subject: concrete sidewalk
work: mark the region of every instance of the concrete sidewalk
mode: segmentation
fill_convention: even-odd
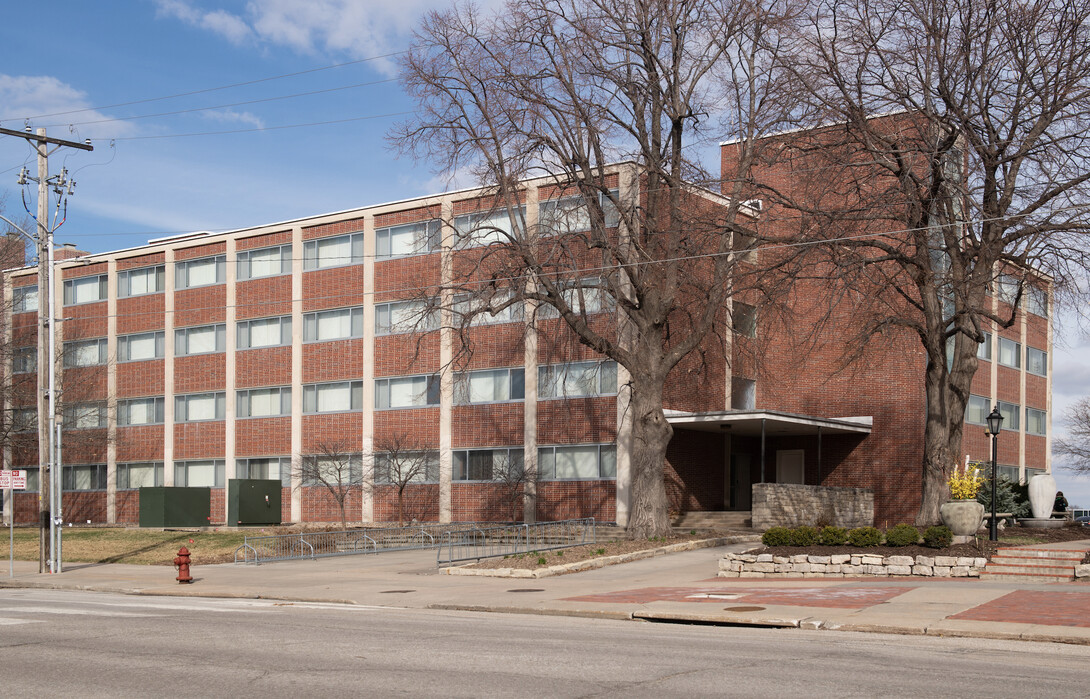
[[[1084,582],[1052,584],[1012,583],[971,579],[868,578],[769,580],[715,578],[719,559],[726,551],[740,552],[753,544],[736,545],[677,553],[563,576],[531,579],[450,576],[439,573],[432,550],[250,565],[225,564],[193,568],[194,584],[178,585],[173,567],[112,564],[69,564],[61,574],[38,574],[36,562],[16,562],[15,578],[0,577],[0,586],[106,591],[152,595],[260,598],[401,607],[564,615],[643,620],[1015,639],[1090,645],[1090,585]]]

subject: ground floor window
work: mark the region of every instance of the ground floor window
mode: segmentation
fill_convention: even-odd
[[[160,487],[164,485],[164,462],[138,462],[117,464],[116,483],[118,490],[133,490],[143,487]]]
[[[97,464],[95,465],[80,465],[64,466],[62,473],[62,490],[67,491],[83,491],[106,490],[107,468],[105,464]]]
[[[544,480],[575,480],[608,479],[616,478],[616,446],[611,444],[549,446],[539,448],[538,453],[539,479]]]
[[[453,452],[453,481],[492,481],[518,483],[524,476],[523,448],[497,449],[457,450]]]
[[[174,462],[175,487],[206,487],[223,488],[225,483],[225,460],[197,460]]]
[[[240,479],[277,480],[281,482],[282,487],[291,487],[291,457],[284,456],[280,457],[252,458],[240,459],[236,460],[236,476]]]

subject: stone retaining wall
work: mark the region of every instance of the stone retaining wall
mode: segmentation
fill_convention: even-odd
[[[728,553],[720,560],[718,577],[738,578],[791,577],[807,577],[888,576],[969,577],[978,577],[987,563],[987,559],[982,557],[919,556],[887,556],[863,554],[842,554],[825,556],[802,554],[787,556],[776,556],[772,554]]]
[[[752,527],[760,531],[776,526],[791,527],[821,523],[849,528],[874,525],[874,495],[872,490],[863,488],[812,486],[793,484],[757,483],[752,485]]]

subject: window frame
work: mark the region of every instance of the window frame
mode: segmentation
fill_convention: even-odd
[[[71,306],[84,305],[92,303],[100,303],[106,301],[108,297],[108,275],[104,274],[97,275],[88,275],[64,280],[62,287],[62,305],[66,307]],[[92,280],[97,284],[97,289],[98,297],[93,299],[79,301],[75,301],[76,291],[77,287],[81,287]]]
[[[106,464],[62,464],[61,478],[62,482],[62,491],[67,492],[100,492],[108,489],[108,470]],[[77,471],[89,470],[89,480],[93,482],[90,487],[83,488],[75,486],[78,482]]]
[[[1009,338],[999,337],[996,348],[996,361],[1001,366],[1017,370],[1021,370],[1022,366],[1022,343]],[[1009,348],[1010,344],[1014,346],[1014,364],[1003,361],[1004,348],[1006,344]]]
[[[142,462],[129,462],[117,463],[115,474],[115,486],[118,491],[127,491],[138,490],[142,487],[162,487],[165,482],[165,463],[161,461],[144,461]],[[132,486],[131,467],[151,467],[153,486]]]
[[[95,401],[67,406],[62,411],[61,421],[63,431],[89,430],[94,429],[105,429],[108,425],[108,411],[106,402]],[[95,425],[79,425],[86,415],[93,410],[98,417]]]
[[[226,351],[226,323],[215,323],[202,325],[181,327],[174,330],[174,357],[198,356],[222,353]],[[193,352],[189,350],[190,338],[191,333],[198,330],[203,331],[212,328],[215,348],[211,351]],[[179,350],[184,347],[184,351]]]
[[[374,304],[374,333],[376,337],[430,332],[438,329],[439,325],[438,313],[433,309],[429,309],[426,301],[418,299],[408,299]],[[393,323],[393,308],[398,307],[409,307],[416,306],[420,308],[413,314],[420,319],[415,321],[411,327],[403,329]],[[387,320],[382,320],[385,314]]]
[[[619,388],[617,363],[612,360],[590,360],[586,361],[542,365],[538,366],[538,400],[560,400],[584,398],[609,397],[616,396]],[[593,364],[596,368],[596,392],[583,394],[558,394],[547,389],[550,383],[556,386],[573,367],[589,367]],[[612,374],[612,390],[603,390],[603,380],[608,374]],[[557,372],[557,368],[563,368],[563,374]]]
[[[401,376],[380,377],[375,379],[374,394],[374,410],[399,410],[429,408],[437,407],[440,403],[441,395],[441,375],[437,374],[420,374]],[[392,392],[390,388],[394,382],[415,381],[422,379],[426,382],[423,392],[415,395],[423,395],[425,402],[420,404],[398,405],[392,405]],[[387,405],[381,405],[384,391]]]
[[[175,487],[200,487],[225,488],[225,459],[187,459],[173,462]],[[212,486],[190,486],[188,470],[195,465],[204,465],[211,464],[214,471]]]
[[[274,316],[241,320],[236,322],[236,350],[240,351],[288,346],[292,345],[292,315]],[[280,343],[254,346],[252,342],[252,334],[251,329],[253,324],[269,322],[274,320],[278,321],[279,327]],[[243,343],[243,331],[244,327],[246,339]]]
[[[965,423],[974,425],[987,426],[986,416],[990,414],[992,408],[992,404],[990,398],[974,394],[970,394],[969,398],[966,403],[966,409],[964,421]],[[975,415],[979,417],[979,421],[970,418]]]
[[[349,380],[303,384],[303,402],[302,415],[317,415],[362,412],[363,408],[363,397],[362,393],[363,385],[362,379],[349,379]],[[323,388],[347,385],[349,390],[349,407],[332,410],[319,410],[319,394]]]
[[[303,250],[303,272],[315,271],[363,264],[365,260],[364,235],[362,230],[338,235],[316,238],[304,241]],[[323,244],[327,245],[333,241],[337,241],[348,238],[350,255],[347,262],[338,262],[334,264],[322,264],[323,259],[320,253]]]
[[[577,193],[538,201],[538,230],[543,237],[554,237],[584,234],[592,232],[589,207],[586,202],[586,196]],[[552,215],[548,212],[562,206],[573,205],[569,213],[574,213],[579,209],[586,209],[587,228],[581,228],[569,227],[567,231],[561,231],[554,225],[548,228],[542,223]],[[598,191],[597,196],[604,218],[604,228],[608,230],[618,228],[620,224],[620,215],[609,196],[604,192]],[[619,188],[613,188],[609,191],[613,196],[619,199]]]
[[[90,338],[92,339],[64,341],[62,351],[63,356],[62,363],[63,368],[68,369],[73,369],[86,368],[106,365],[108,362],[108,342],[107,338]],[[87,364],[79,364],[75,363],[75,350],[84,345],[89,347],[92,343],[97,344],[98,350],[98,359],[96,362]]]
[[[432,254],[442,249],[442,219],[434,218],[421,221],[379,227],[375,227],[375,260],[380,261]],[[423,241],[423,247],[416,245],[413,252],[396,254],[392,253],[394,232],[399,230],[407,231],[423,228],[424,237],[415,237],[414,241]],[[382,252],[383,238],[385,238],[387,252]]]
[[[315,343],[357,339],[364,338],[364,306],[352,306],[347,307],[308,312],[303,314],[303,343]],[[318,331],[321,324],[321,316],[329,316],[333,314],[345,314],[349,315],[350,334],[346,336],[330,337],[318,337]]]
[[[1047,411],[1026,406],[1025,409],[1025,430],[1027,435],[1039,436],[1043,437],[1047,436],[1048,426]],[[1040,431],[1031,428],[1035,421],[1039,421],[1040,427]]]
[[[238,282],[269,278],[280,276],[290,275],[292,271],[292,243],[282,244],[244,250],[237,250],[235,255],[236,259],[236,278]],[[256,254],[269,252],[276,249],[279,259],[280,267],[279,271],[267,274],[253,275],[253,258]]]
[[[999,400],[995,402],[1004,418],[1001,425],[1001,431],[1021,432],[1021,419],[1022,405]]]
[[[486,304],[491,309],[491,303],[484,303],[489,299],[477,298],[472,294],[467,293],[455,295],[452,302],[452,313],[456,323],[463,322],[457,319],[465,317],[467,311],[474,314],[469,323],[470,327],[515,323],[524,321],[524,302],[520,300],[512,303],[496,313],[492,313],[484,308]],[[507,303],[509,299],[500,299],[500,304]],[[471,306],[475,305],[481,308],[479,312]],[[513,294],[508,291],[505,295],[510,298]]]
[[[158,264],[122,270],[117,273],[117,295],[119,299],[146,296],[165,292],[165,264]],[[138,293],[131,293],[131,280],[134,273],[145,273],[150,272],[154,280],[155,290]]]
[[[205,288],[226,283],[226,255],[221,253],[190,259],[175,262],[175,291],[190,289]],[[200,264],[210,262],[215,266],[215,281],[193,285],[189,280],[190,267]]]
[[[12,374],[31,374],[37,372],[38,347],[34,346],[30,347],[21,347],[14,350],[12,358]]]
[[[1027,345],[1025,349],[1026,354],[1025,363],[1027,373],[1037,376],[1044,377],[1048,377],[1048,354],[1045,350],[1041,350]],[[1030,357],[1035,356],[1030,353],[1034,353],[1040,357],[1040,363],[1042,367],[1039,371],[1034,369],[1034,362]]]
[[[117,427],[135,427],[165,424],[165,396],[146,396],[120,399],[117,402]],[[137,402],[146,403],[151,402],[151,409],[152,421],[135,423],[131,421],[131,406]]]
[[[291,386],[284,386],[262,387],[236,390],[236,419],[244,419],[278,418],[291,415]],[[271,396],[274,391],[278,397],[279,412],[274,414],[266,414],[254,415],[252,409],[254,393],[265,393]]]
[[[207,391],[201,392],[174,395],[174,423],[196,423],[222,421],[226,419],[226,391]],[[190,409],[190,402],[205,398],[211,396],[213,403],[213,417],[207,418],[193,418],[189,417]]]
[[[421,457],[425,459],[424,471],[422,480],[415,476],[407,481],[408,484],[417,484],[421,485],[438,484],[440,480],[440,451],[433,449],[419,449],[402,452],[401,458],[409,459]],[[391,469],[388,464],[390,459],[390,452],[375,452],[373,456],[374,482],[378,486],[395,485],[399,482],[390,478]]]
[[[236,458],[236,477],[253,480],[279,480],[282,488],[291,488],[292,458],[288,456],[271,456],[269,457],[248,457]],[[270,466],[273,461],[277,462],[278,478],[253,478],[250,469],[257,465],[250,462],[263,462],[266,469]]]
[[[12,314],[21,313],[38,312],[40,308],[37,284],[32,284],[13,287],[12,306]],[[28,298],[33,295],[33,308],[29,308]]]
[[[521,366],[501,367],[457,372],[453,373],[453,405],[458,406],[483,405],[502,403],[516,403],[525,401],[525,369]],[[491,374],[497,374],[507,372],[508,397],[503,399],[496,399],[484,401],[472,401],[467,381],[474,375]],[[521,395],[513,398],[514,388],[518,384],[522,385]],[[515,379],[516,372],[521,375],[521,380],[517,383]]]
[[[165,358],[165,331],[157,330],[138,333],[134,333],[117,336],[117,363],[123,363],[158,360]],[[131,358],[131,344],[134,338],[145,338],[153,335],[153,357]]]
[[[358,487],[363,485],[363,464],[362,453],[354,452],[344,454],[339,458],[348,458],[348,479],[346,483],[343,478],[339,477],[333,487]],[[315,467],[310,465],[316,462],[328,461],[332,462],[336,457],[319,454],[308,454],[302,456],[303,461],[301,487],[325,487],[324,483],[311,475],[316,467],[319,471],[321,466]]]
[[[502,447],[459,449],[452,450],[452,483],[501,483],[512,482],[513,478],[496,477],[495,466],[496,454],[500,453],[505,455],[509,462],[517,455],[517,459],[521,466],[521,479],[526,479],[525,460],[525,450],[521,445],[512,447]],[[471,478],[473,467],[471,458],[473,454],[483,454],[488,453],[492,455],[492,462],[489,466],[492,474],[490,478]],[[460,457],[464,462],[459,464]]]
[[[538,460],[537,477],[539,481],[593,481],[616,480],[616,443],[587,443],[584,444],[539,445],[537,454]],[[597,447],[597,463],[598,477],[591,477],[557,478],[555,468],[555,454],[558,449],[577,449],[583,447]],[[613,475],[603,475],[603,462],[602,458],[603,450],[612,450],[613,468]],[[553,456],[552,476],[546,475],[543,465],[544,461],[542,454],[550,450]]]
[[[758,314],[758,310],[755,305],[735,300],[732,304],[732,330],[735,335],[740,335],[744,337],[753,338],[757,338]]]

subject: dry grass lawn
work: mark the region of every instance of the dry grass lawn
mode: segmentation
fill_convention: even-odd
[[[243,542],[246,532],[227,532],[166,531],[154,529],[102,528],[86,528],[72,527],[64,529],[62,540],[62,560],[66,562],[171,565],[180,547],[186,546],[192,554],[192,562],[196,565],[230,562],[234,560],[234,551]],[[39,560],[39,534],[37,529],[17,528],[14,533],[14,551],[16,560]],[[0,536],[0,560],[9,558],[9,533],[5,527]]]

